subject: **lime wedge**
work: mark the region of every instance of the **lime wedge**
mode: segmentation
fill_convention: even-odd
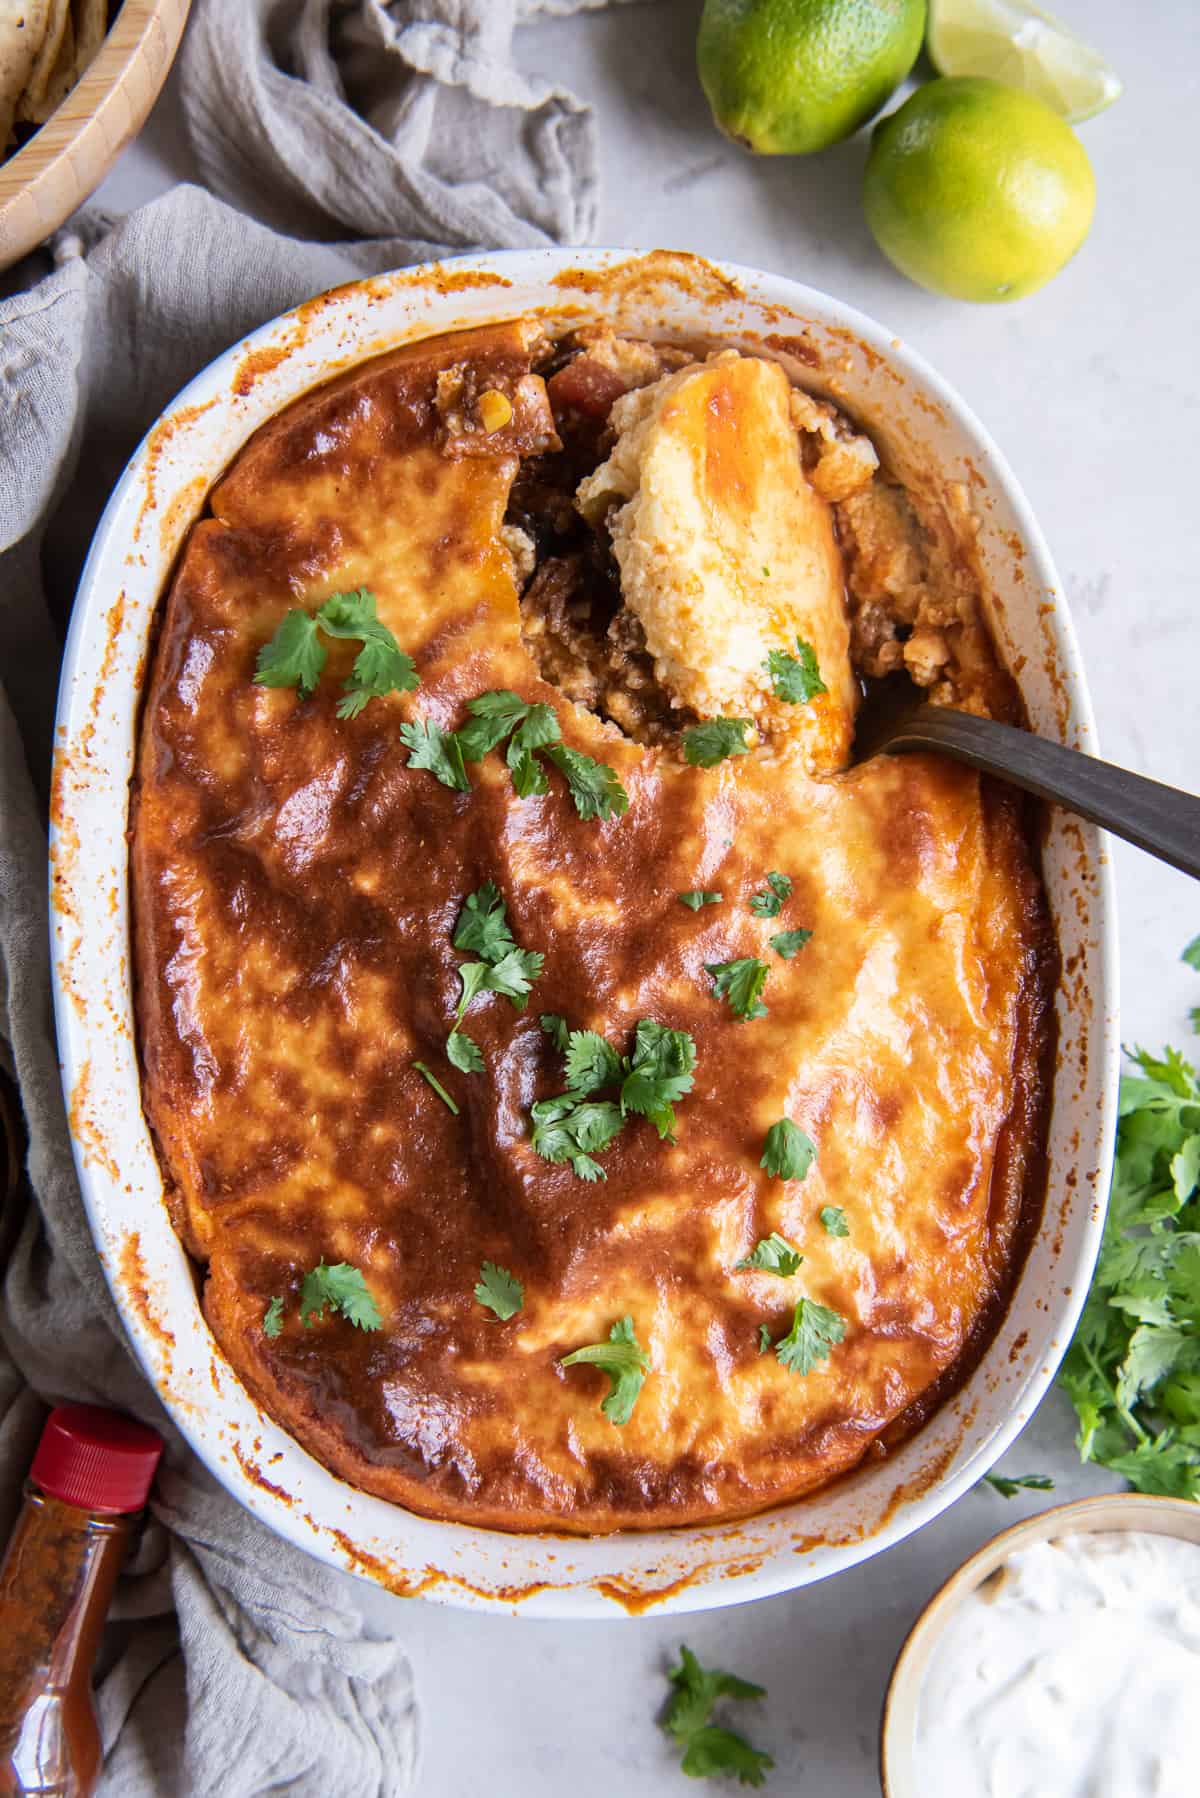
[[[1073,34],[1065,24],[1025,0],[930,0],[926,48],[939,73],[948,76],[984,76],[1023,90],[1042,100],[1070,123],[1094,116],[1119,97],[1122,85],[1100,54]]]

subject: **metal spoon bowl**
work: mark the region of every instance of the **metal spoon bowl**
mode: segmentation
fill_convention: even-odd
[[[1020,729],[924,700],[906,674],[870,683],[856,725],[855,758],[859,762],[873,755],[935,750],[1062,806],[1196,878],[1200,878],[1200,798],[1130,772]]]

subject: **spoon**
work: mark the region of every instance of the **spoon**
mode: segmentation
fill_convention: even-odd
[[[1017,728],[923,700],[906,674],[870,682],[856,726],[855,761],[875,755],[936,750],[1068,809],[1194,877],[1200,879],[1200,798],[1135,774]]]

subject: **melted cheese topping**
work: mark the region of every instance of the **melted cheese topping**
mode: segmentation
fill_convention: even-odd
[[[246,446],[191,534],[166,606],[144,716],[133,826],[135,945],[145,1096],[179,1230],[205,1267],[204,1306],[219,1343],[250,1390],[322,1462],[360,1486],[426,1513],[508,1528],[598,1531],[741,1515],[821,1486],[906,1423],[978,1340],[1008,1291],[1037,1185],[1052,956],[1042,897],[1015,803],[954,764],[923,756],[877,760],[834,780],[809,780],[797,751],[755,752],[705,772],[635,744],[540,681],[521,642],[517,595],[500,528],[520,445],[503,435],[465,455],[444,454],[436,409],[438,374],[467,361],[479,389],[516,390],[534,334],[516,324],[417,345],[369,364],[292,406]],[[554,1011],[626,1048],[641,1016],[692,1032],[699,1052],[694,1091],[679,1103],[675,1146],[634,1118],[602,1158],[608,1180],[590,1186],[531,1150],[529,1104],[566,1084],[538,1013]],[[454,726],[470,697],[499,686],[556,707],[565,742],[612,765],[630,794],[626,817],[581,821],[555,773],[548,796],[518,800],[500,754],[471,766],[472,792],[452,792],[410,765],[397,726],[417,714]],[[287,610],[363,584],[421,674],[419,691],[372,700],[356,720],[337,720],[334,706],[356,645],[336,644],[314,695],[253,685],[255,658]],[[546,956],[526,1014],[495,993],[477,999],[467,1021],[487,1070],[464,1076],[444,1060],[463,960],[450,938],[463,899],[489,878],[502,889],[517,942]],[[604,1374],[559,1360],[630,1314],[652,1367],[627,1426],[603,1416]],[[383,1315],[381,1331],[361,1334],[335,1313],[301,1328],[299,1283],[319,1259],[360,1267]],[[781,1336],[802,1293],[845,1317],[846,1339],[805,1378],[758,1351],[760,1325]],[[768,960],[767,1017],[743,1023],[715,996],[704,964],[745,955]],[[785,1114],[811,1134],[818,1158],[804,1182],[771,1179],[759,1165],[766,1129]],[[524,1310],[504,1324],[472,1297],[485,1257],[524,1282]],[[806,1257],[796,1278],[734,1270],[758,1237],[783,1232]],[[758,920],[747,905],[771,868],[789,872],[796,887],[779,920]],[[770,934],[803,925],[813,938],[791,963],[773,954]],[[461,1108],[454,1117],[412,1068],[419,1057],[439,1074]],[[696,886],[722,891],[725,903],[692,914],[676,896]],[[823,1205],[843,1207],[851,1234],[834,1239],[818,1223]],[[271,1298],[284,1298],[284,1331],[272,1340],[261,1325]]]
[[[625,604],[640,620],[660,684],[702,716],[747,716],[773,737],[798,741],[812,770],[839,769],[849,759],[857,690],[850,662],[843,575],[830,508],[802,470],[790,383],[776,363],[726,351],[701,367],[690,367],[617,400],[611,418],[618,435],[611,457],[580,485],[579,502],[586,515],[599,518],[618,501],[609,523]],[[828,693],[800,706],[776,698],[766,667],[770,650],[796,655],[798,637],[813,648]]]

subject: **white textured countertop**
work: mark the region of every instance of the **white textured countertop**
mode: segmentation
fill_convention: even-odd
[[[1175,785],[1200,787],[1200,632],[1197,589],[1200,241],[1195,225],[1197,113],[1200,108],[1200,14],[1189,0],[1053,0],[1108,53],[1127,90],[1116,108],[1080,128],[1099,182],[1097,220],[1086,246],[1061,277],[1043,292],[1010,307],[976,308],[937,299],[906,283],[876,252],[858,206],[864,139],[809,159],[752,160],[714,133],[693,71],[697,0],[663,1],[524,29],[521,58],[594,101],[599,112],[606,179],[600,242],[683,248],[783,272],[837,295],[883,321],[928,357],[970,403],[1006,452],[1037,513],[1071,598],[1107,757]],[[1051,1500],[1035,1492],[1007,1503],[984,1488],[909,1541],[827,1583],[796,1594],[697,1617],[563,1625],[486,1617],[357,1589],[378,1626],[403,1636],[414,1661],[423,1708],[422,1797],[631,1798],[696,1790],[677,1770],[653,1718],[665,1692],[661,1669],[683,1638],[704,1658],[768,1685],[766,1704],[744,1708],[746,1733],[778,1761],[768,1789],[805,1798],[875,1798],[877,1724],[888,1672],[903,1636],[926,1597],[984,1538]],[[1189,1006],[1200,1003],[1200,978],[1178,962],[1180,948],[1200,929],[1200,891],[1187,879],[1117,844],[1125,1040],[1187,1043]],[[171,86],[99,195],[113,209],[132,205],[191,173]],[[1003,1463],[1007,1471],[1055,1474],[1059,1502],[1115,1485],[1077,1465],[1067,1404],[1053,1395]]]

